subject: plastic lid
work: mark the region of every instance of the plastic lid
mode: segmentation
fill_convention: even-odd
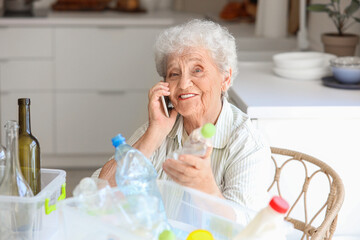
[[[212,124],[211,123],[207,123],[202,127],[201,132],[201,134],[206,138],[210,138],[214,135],[216,131],[216,127]]]
[[[170,230],[165,230],[159,235],[158,240],[176,240],[176,237],[174,233]]]
[[[214,239],[212,235],[209,231],[205,230],[196,230],[192,232],[191,232],[186,239],[187,240],[214,240]]]
[[[119,146],[120,144],[124,144],[125,142],[125,138],[120,134],[116,135],[114,138],[110,139],[112,140],[112,143],[115,148]]]
[[[289,208],[289,203],[288,205],[287,201],[282,198],[278,196],[274,196],[271,200],[269,204],[269,206],[277,212],[282,214],[286,213]]]

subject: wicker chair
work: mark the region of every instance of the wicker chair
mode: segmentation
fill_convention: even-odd
[[[303,232],[301,239],[322,240],[330,240],[332,237],[336,227],[338,213],[344,200],[344,187],[342,181],[337,173],[333,169],[323,162],[311,156],[298,152],[290,150],[271,147],[272,154],[272,158],[275,164],[275,174],[274,179],[268,190],[269,192],[275,185],[277,194],[278,194],[286,199],[286,196],[282,196],[282,192],[280,190],[280,182],[282,171],[289,162],[295,161],[299,161],[304,168],[305,176],[304,182],[300,193],[290,208],[285,218],[285,220],[293,224],[294,228]],[[307,193],[309,185],[314,176],[319,173],[325,174],[329,182],[330,188],[330,192],[325,203],[316,213],[311,219],[308,219],[307,200]],[[294,207],[303,201],[304,207],[304,221],[291,218]],[[319,226],[315,227],[313,225],[313,220],[319,216],[319,214],[325,210],[324,218]],[[310,166],[316,170],[311,173],[307,170]],[[279,159],[281,158],[283,160],[281,165]]]

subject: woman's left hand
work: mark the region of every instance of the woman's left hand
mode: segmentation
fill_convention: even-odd
[[[193,188],[209,194],[224,198],[222,194],[215,181],[214,176],[212,172],[211,165],[211,157],[212,148],[209,148],[206,154],[202,157],[191,155],[180,155],[178,160],[171,159],[167,159],[163,164],[163,168],[166,173],[170,177],[176,182],[184,186]]]

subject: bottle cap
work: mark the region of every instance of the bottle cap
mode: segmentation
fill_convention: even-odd
[[[158,240],[176,240],[176,237],[174,233],[170,230],[165,230],[159,235]]]
[[[271,200],[269,204],[270,207],[277,212],[282,214],[286,213],[289,208],[289,203],[288,205],[287,201],[282,198],[278,196],[274,196]]]
[[[192,232],[191,232],[186,239],[187,240],[214,240],[214,239],[212,235],[209,231],[205,230],[196,230]]]
[[[30,98],[19,98],[18,101],[18,105],[30,105]]]
[[[124,144],[125,142],[125,138],[120,134],[119,134],[110,140],[112,140],[112,143],[115,148],[119,146],[120,144]]]
[[[216,131],[216,127],[212,124],[211,123],[207,123],[202,127],[201,132],[201,134],[206,138],[210,138],[214,135]]]

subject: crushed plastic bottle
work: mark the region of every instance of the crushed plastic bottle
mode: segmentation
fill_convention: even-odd
[[[282,198],[278,196],[274,196],[269,203],[269,205],[260,211],[254,218],[233,240],[264,240],[271,239],[284,240],[286,239],[287,227],[284,220],[284,215],[289,208],[289,204]]]
[[[161,196],[156,181],[157,177],[157,173],[151,162],[139,151],[126,144],[125,139],[120,134],[111,140],[115,149],[115,159],[117,162],[116,180],[117,186],[127,199],[128,204],[126,209],[135,225],[140,231],[145,230],[152,232],[154,240],[165,230],[170,228],[168,224]]]
[[[167,158],[169,158],[177,160],[180,155],[184,154],[188,154],[200,156],[204,156],[205,155],[208,148],[212,146],[211,137],[215,134],[216,130],[216,128],[213,124],[209,123],[206,123],[200,128],[195,129],[190,135],[188,139],[185,142],[183,148],[181,148],[169,154]]]

